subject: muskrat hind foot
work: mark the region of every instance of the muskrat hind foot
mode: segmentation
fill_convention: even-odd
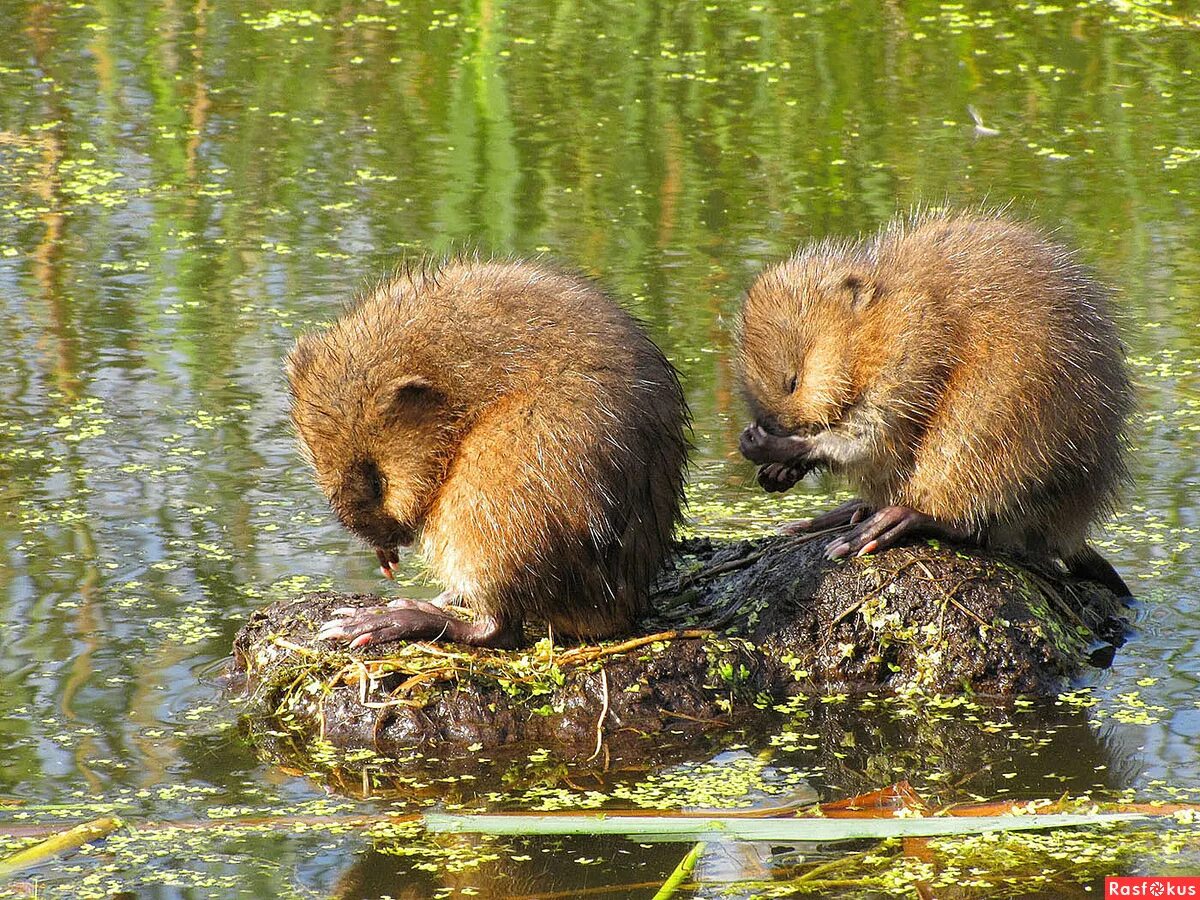
[[[778,532],[785,535],[793,535],[811,532],[817,532],[840,527],[855,525],[863,521],[874,512],[874,508],[862,500],[857,498],[842,504],[827,512],[814,517],[782,525]]]
[[[507,649],[515,648],[520,640],[519,631],[510,623],[484,616],[468,622],[425,601],[406,599],[390,601],[386,606],[334,609],[334,615],[316,635],[317,639],[346,644],[352,649],[387,641],[410,640],[445,640],[471,645]]]
[[[951,540],[962,541],[970,538],[969,532],[906,506],[887,506],[882,508],[847,535],[837,537],[827,546],[826,559],[834,560],[850,555],[862,556],[895,546],[905,538],[916,535],[944,537]]]

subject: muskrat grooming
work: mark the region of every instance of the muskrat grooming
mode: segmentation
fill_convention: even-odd
[[[666,557],[681,508],[687,448],[687,410],[675,370],[638,325],[596,286],[585,279],[524,262],[457,260],[389,279],[360,300],[333,326],[299,338],[287,360],[292,419],[319,485],[342,524],[375,549],[386,576],[398,560],[397,547],[415,545],[446,591],[437,601],[398,600],[374,610],[341,610],[319,636],[356,646],[384,639],[441,639],[497,647],[517,646],[527,617],[545,620],[561,636],[597,639],[628,630],[645,608],[649,584]],[[471,623],[441,608],[448,602],[461,603],[476,613]]]
[[[874,552],[915,533],[975,542],[1039,559],[1058,557],[1074,575],[1098,581],[1123,596],[1130,593],[1117,572],[1084,541],[1089,527],[1112,508],[1125,472],[1125,429],[1134,404],[1121,342],[1107,311],[1108,292],[1068,251],[1030,227],[989,213],[961,212],[895,222],[864,242],[816,242],[761,274],[750,288],[741,312],[738,363],[743,389],[756,421],[741,434],[741,453],[760,466],[759,481],[769,491],[788,490],[810,469],[824,465],[851,478],[862,498],[796,527],[811,529],[855,525],[828,545],[829,558]]]

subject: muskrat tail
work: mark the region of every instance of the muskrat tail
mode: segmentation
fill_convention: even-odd
[[[1063,561],[1071,575],[1079,579],[1091,581],[1107,588],[1119,597],[1132,597],[1131,592],[1125,582],[1110,563],[1097,551],[1084,543],[1078,550],[1063,558]]]

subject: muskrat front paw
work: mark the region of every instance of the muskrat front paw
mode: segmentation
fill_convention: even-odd
[[[739,449],[743,456],[752,462],[760,465],[779,463],[792,467],[811,467],[808,458],[812,448],[810,440],[796,435],[779,435],[771,433],[758,423],[752,423],[743,430],[739,439]]]
[[[757,474],[757,479],[760,486],[768,493],[785,492],[791,488],[802,479],[808,470],[807,467],[798,467],[780,463],[770,463],[759,467]]]
[[[399,563],[399,556],[396,548],[386,549],[377,548],[375,550],[380,567],[381,572],[386,579],[395,580],[395,570]]]

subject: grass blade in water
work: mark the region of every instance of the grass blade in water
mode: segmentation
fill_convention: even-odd
[[[914,817],[883,819],[839,819],[805,818],[753,819],[719,817],[675,817],[511,815],[456,815],[429,813],[424,818],[425,826],[430,832],[453,833],[481,833],[505,835],[587,835],[606,834],[645,838],[711,841],[732,840],[797,842],[934,836],[1077,827],[1139,820],[1146,817],[1136,813],[1056,814],[1046,815],[1012,815],[962,818],[938,817]]]
[[[54,835],[32,846],[19,851],[0,862],[0,877],[5,877],[45,862],[59,855],[76,850],[84,844],[101,839],[121,827],[123,823],[120,819],[113,817],[103,817],[74,827]]]
[[[705,848],[704,842],[698,842],[689,850],[663,885],[653,896],[652,900],[668,900],[675,895],[679,887],[690,878]]]

